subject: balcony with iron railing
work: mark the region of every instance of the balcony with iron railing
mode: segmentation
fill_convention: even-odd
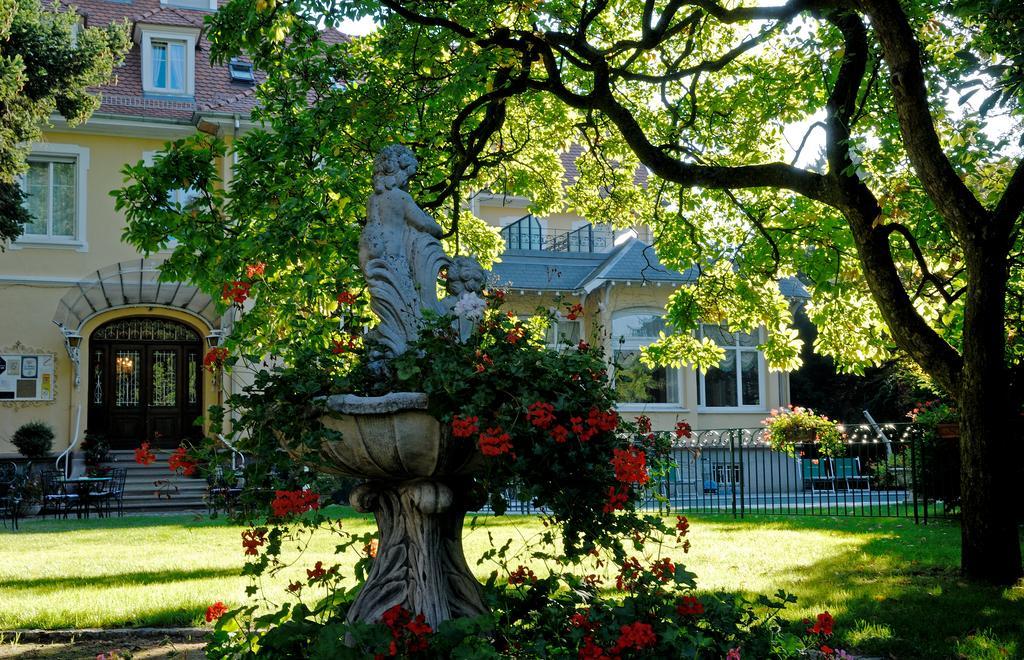
[[[583,253],[606,252],[614,246],[614,232],[609,228],[588,224],[573,230],[560,230],[544,229],[537,218],[531,214],[518,219],[499,230],[508,250],[534,250],[575,253]]]

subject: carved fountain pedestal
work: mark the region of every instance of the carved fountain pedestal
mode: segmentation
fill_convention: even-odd
[[[433,628],[450,618],[478,616],[487,612],[481,597],[481,587],[466,563],[462,547],[463,522],[466,513],[482,503],[468,501],[474,471],[480,456],[473,442],[453,438],[426,410],[428,398],[424,394],[398,392],[379,397],[336,395],[325,400],[330,413],[320,419],[326,427],[342,432],[342,441],[323,444],[316,458],[318,469],[367,480],[351,492],[350,503],[360,512],[373,512],[379,529],[378,552],[365,585],[348,613],[349,622],[379,623],[384,612],[398,604],[416,615],[422,613]]]

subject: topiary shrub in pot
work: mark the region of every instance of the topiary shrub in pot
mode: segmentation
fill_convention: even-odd
[[[42,421],[33,421],[25,424],[16,430],[11,439],[12,444],[16,447],[21,455],[29,459],[38,459],[46,457],[51,453],[54,437],[54,433],[51,427]]]

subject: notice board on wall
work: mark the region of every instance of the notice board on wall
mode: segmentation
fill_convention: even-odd
[[[0,354],[0,401],[53,401],[54,391],[54,371],[55,359],[53,354],[5,354]]]

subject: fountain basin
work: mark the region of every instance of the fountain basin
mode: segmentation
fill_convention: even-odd
[[[405,480],[410,479],[470,475],[479,465],[480,455],[471,439],[453,438],[449,428],[444,427],[427,412],[427,397],[424,393],[396,392],[374,398],[346,394],[327,397],[323,400],[329,412],[321,416],[320,421],[325,427],[343,434],[340,440],[321,444],[317,457],[310,456],[311,450],[300,451],[298,458],[306,462],[315,462],[317,469],[337,474],[365,479]]]

